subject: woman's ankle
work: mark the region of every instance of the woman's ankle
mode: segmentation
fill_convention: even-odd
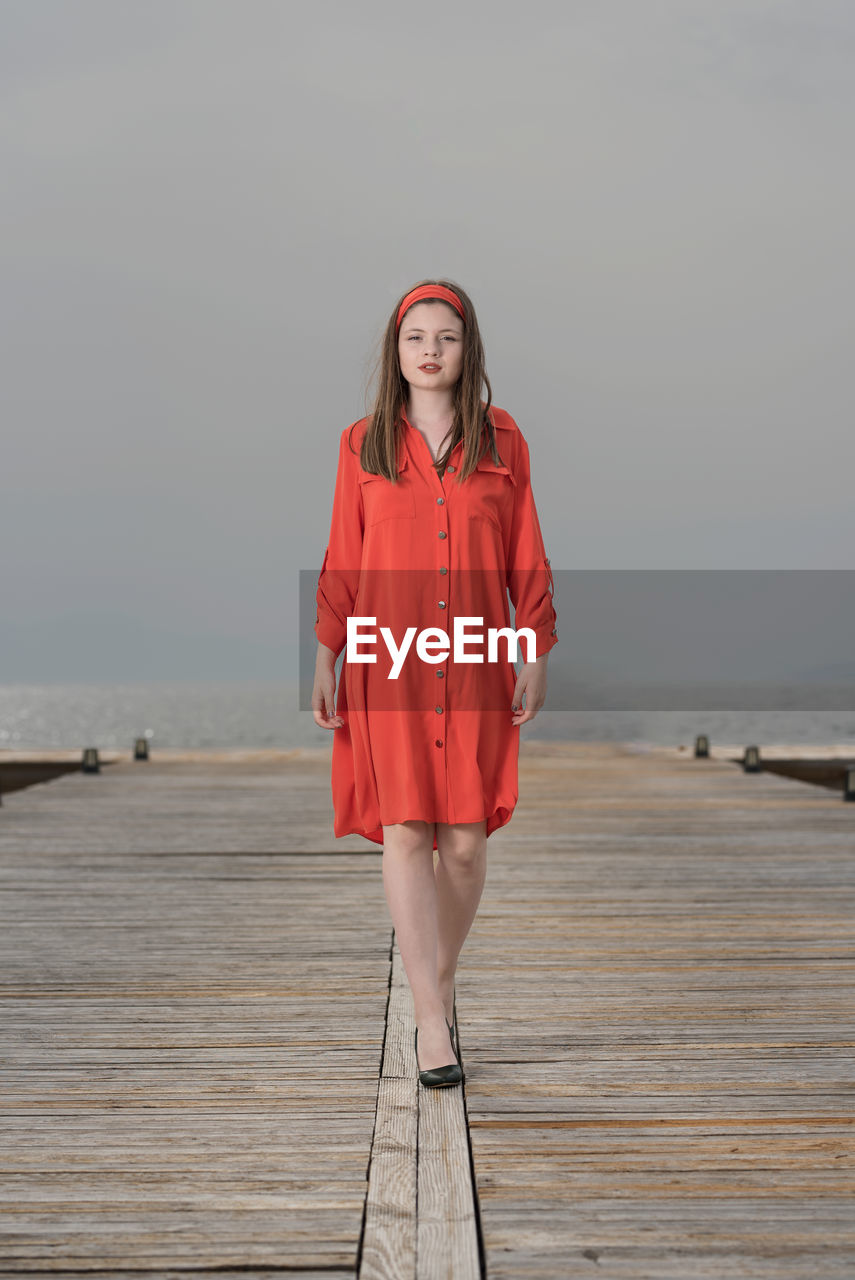
[[[440,979],[438,983],[438,987],[444,1008],[444,1014],[448,1022],[453,1022],[454,1014],[454,1004],[455,990],[454,975],[447,979]]]
[[[418,1005],[414,1005],[415,1021],[417,1026],[426,1026],[433,1022],[444,1019],[445,1012],[442,1000],[439,999],[435,1001],[422,1001]]]

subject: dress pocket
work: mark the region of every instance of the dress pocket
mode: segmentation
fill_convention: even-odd
[[[397,483],[390,482],[386,477],[369,473],[363,473],[358,477],[361,491],[365,524],[366,528],[391,519],[415,519],[415,501],[411,483],[406,479],[401,478],[400,471]]]
[[[496,464],[489,454],[478,461],[475,471],[469,477],[470,488],[469,517],[484,520],[500,532],[511,519],[516,481],[509,467],[503,464]]]

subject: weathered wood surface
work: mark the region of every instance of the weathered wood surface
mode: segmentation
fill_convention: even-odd
[[[3,1138],[0,1275],[97,1269],[116,1277],[176,1277],[196,1268],[219,1280],[237,1266],[246,1277],[354,1275],[372,1137],[363,1271],[370,1259],[368,1225],[390,1227],[379,1274],[415,1276],[419,1260],[450,1276],[450,1237],[426,1206],[460,1211],[465,1192],[460,1095],[466,1096],[490,1280],[604,1275],[614,1280],[850,1280],[855,1264],[852,1226],[853,900],[855,809],[833,793],[770,774],[746,775],[729,760],[600,744],[523,743],[520,804],[511,824],[489,838],[487,889],[458,971],[457,1003],[466,1090],[417,1088],[408,992],[396,952],[390,990],[390,930],[376,845],[331,839],[328,759],[250,752],[214,768],[214,757],[117,764],[98,777],[76,774],[9,796],[0,819],[0,992]],[[451,1184],[436,1176],[452,1151]]]
[[[9,796],[0,825],[0,852],[38,851],[124,854],[128,853],[175,854],[317,852],[377,854],[381,847],[355,835],[336,841],[332,829],[329,755],[328,751],[160,751],[147,762],[107,753],[112,763],[99,774],[73,775]]]
[[[2,1042],[0,1200],[0,1274],[74,1271],[165,1276],[202,1268],[213,1277],[243,1266],[247,1275],[353,1276],[363,1212],[389,979],[391,927],[384,898],[378,847],[356,837],[335,847],[329,819],[329,760],[268,760],[249,762],[198,760],[114,764],[100,775],[74,774],[7,796],[0,819],[0,1014]]]
[[[394,947],[389,1001],[376,1124],[372,1150],[359,1280],[479,1280],[481,1269],[467,1127],[461,1086],[427,1089],[419,1084],[414,1046],[414,1015],[412,998],[397,943]]]
[[[510,825],[490,837],[485,895],[458,969],[457,1003],[474,1161],[490,1280],[605,1275],[611,1280],[819,1280],[855,1276],[853,1145],[855,807],[832,793],[771,774],[746,775],[726,759],[699,760],[664,749],[641,753],[618,745],[526,743],[522,752],[519,806]]]

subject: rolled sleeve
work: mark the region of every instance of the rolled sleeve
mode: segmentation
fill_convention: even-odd
[[[358,454],[350,444],[352,427],[348,427],[341,435],[329,539],[319,576],[316,597],[317,606],[315,631],[318,641],[334,651],[336,658],[346,645],[347,619],[353,612],[360,576],[364,523],[360,486],[357,478],[359,469]]]
[[[554,584],[550,561],[547,557],[531,484],[529,448],[521,433],[517,434],[517,452],[513,466],[515,486],[514,506],[507,551],[507,586],[515,612],[515,628],[529,627],[536,633],[536,654],[538,658],[552,649],[558,640],[557,615],[553,604]]]

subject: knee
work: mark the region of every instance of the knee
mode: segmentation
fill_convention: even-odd
[[[440,860],[448,867],[458,872],[475,875],[482,871],[486,857],[486,837],[482,828],[481,832],[463,831],[448,832],[445,838],[438,839],[438,852]]]
[[[434,824],[419,820],[409,820],[383,827],[383,852],[395,855],[411,855],[421,853],[426,849],[433,850]]]

